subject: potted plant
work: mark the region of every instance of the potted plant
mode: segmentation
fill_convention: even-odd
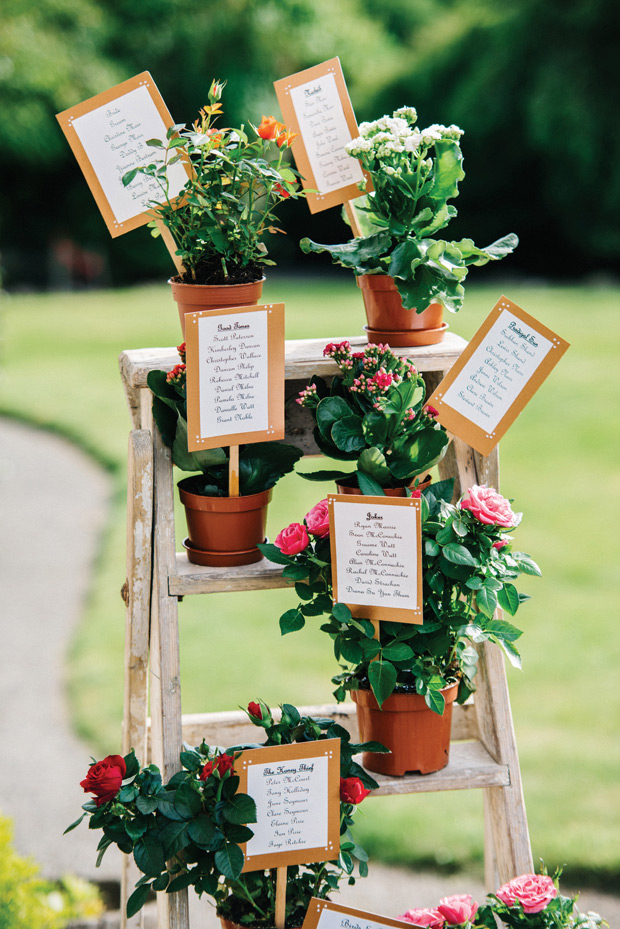
[[[240,792],[234,765],[242,750],[261,746],[255,744],[231,747],[223,751],[203,744],[180,752],[181,769],[165,785],[155,764],[141,769],[133,751],[124,757],[113,755],[92,764],[81,786],[95,797],[83,805],[84,812],[66,831],[73,829],[87,816],[90,829],[102,829],[98,863],[108,847],[114,844],[125,854],[132,854],[142,876],[127,903],[128,917],[140,911],[151,891],[175,892],[193,885],[197,893],[211,897],[223,922],[264,929],[274,926],[275,902],[275,881],[270,871],[242,872],[245,857],[240,846],[253,836],[251,824],[257,820],[253,798]],[[344,874],[354,884],[356,865],[359,876],[367,875],[367,855],[354,839],[351,830],[357,805],[378,785],[352,758],[365,746],[350,743],[349,734],[332,720],[302,716],[294,706],[283,703],[280,714],[274,714],[264,701],[250,702],[247,711],[250,721],[265,730],[264,746],[337,738],[341,739],[340,822],[340,854],[337,860],[287,868],[286,929],[301,926],[311,896],[324,897],[336,890]]]
[[[479,910],[480,926],[489,929],[496,929],[495,917],[499,917],[503,925],[515,929],[595,929],[609,924],[596,912],[580,913],[576,906],[576,898],[565,897],[559,891],[559,870],[553,878],[545,873],[537,874],[524,874],[509,881],[488,897],[487,904]]]
[[[371,620],[354,618],[345,603],[333,603],[327,501],[322,501],[308,513],[302,523],[293,523],[276,536],[275,543],[260,546],[267,558],[285,565],[283,575],[294,582],[299,604],[279,617],[282,635],[303,628],[307,617],[329,614],[321,627],[332,639],[336,659],[344,663],[342,672],[333,678],[336,699],[342,701],[349,692],[356,703],[361,739],[377,740],[392,750],[390,755],[364,754],[364,766],[376,772],[399,775],[415,770],[425,773],[444,767],[448,762],[452,702],[463,702],[475,689],[477,654],[474,644],[491,641],[502,646],[512,664],[520,668],[520,658],[515,643],[522,633],[512,623],[494,616],[497,606],[513,617],[526,596],[519,594],[513,583],[520,574],[540,575],[540,569],[528,554],[513,551],[507,532],[518,525],[522,516],[513,512],[508,501],[493,489],[474,485],[457,505],[451,505],[452,479],[415,492],[421,495],[423,598],[423,624],[379,622],[378,634]]]
[[[177,247],[176,251],[186,271],[170,280],[173,295],[178,304],[183,334],[185,313],[208,308],[257,304],[262,291],[265,266],[272,265],[264,239],[267,234],[283,231],[274,225],[276,207],[284,200],[305,195],[297,184],[298,174],[283,158],[296,135],[271,116],[264,116],[257,127],[216,128],[215,123],[222,114],[221,98],[224,84],[213,80],[208,95],[208,104],[200,110],[199,117],[189,129],[177,124],[168,130],[166,140],[152,139],[146,143],[153,148],[153,163],[132,169],[122,177],[123,184],[128,187],[140,173],[157,181],[165,200],[151,204],[157,219],[150,223],[153,235],[160,235],[158,220],[168,229]],[[189,177],[179,197],[170,199],[168,168],[180,161],[188,167]]]
[[[354,204],[363,235],[343,244],[326,246],[304,238],[300,244],[304,252],[328,252],[336,263],[353,270],[361,287],[368,317],[368,333],[373,341],[389,342],[393,346],[431,344],[442,339],[446,325],[442,320],[443,306],[454,313],[461,308],[464,297],[463,282],[471,265],[482,265],[502,258],[514,250],[518,243],[517,235],[510,234],[483,248],[478,248],[470,238],[449,242],[436,236],[458,212],[450,202],[458,195],[458,183],[464,176],[460,138],[463,133],[457,126],[433,125],[421,130],[416,124],[418,115],[413,107],[403,107],[388,116],[360,125],[360,135],[346,146],[347,153],[358,158],[373,180],[374,189]],[[365,180],[358,185],[365,190]]]
[[[327,344],[323,355],[334,359],[341,372],[334,376],[329,387],[323,379],[315,375],[296,401],[312,411],[316,424],[314,435],[320,450],[331,459],[356,461],[356,471],[323,471],[301,475],[311,480],[336,479],[341,492],[385,493],[389,495],[404,495],[406,487],[443,457],[449,441],[446,431],[436,420],[436,411],[425,404],[426,389],[423,378],[408,359],[396,356],[387,345],[368,344],[362,351],[352,352],[348,341]]]
[[[149,372],[147,383],[153,394],[153,416],[165,444],[171,448],[173,463],[182,470],[199,473],[181,480],[178,484],[181,500],[185,508],[188,527],[188,538],[185,545],[191,563],[215,566],[249,564],[262,558],[256,544],[264,541],[267,507],[272,495],[272,488],[283,475],[290,472],[303,453],[295,447],[281,442],[263,442],[241,445],[239,449],[239,478],[240,496],[228,496],[229,455],[225,447],[192,452],[188,451],[187,426],[185,343],[177,347],[182,361],[167,373],[161,370]]]

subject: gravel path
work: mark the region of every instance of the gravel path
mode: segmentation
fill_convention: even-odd
[[[89,749],[70,730],[64,682],[67,651],[82,612],[112,489],[109,477],[74,445],[53,435],[0,418],[0,510],[3,530],[0,545],[0,743],[3,747],[0,768],[0,812],[14,819],[16,847],[21,854],[34,856],[46,876],[57,877],[68,871],[96,880],[119,880],[121,854],[108,849],[100,869],[95,869],[97,835],[83,826],[63,838],[63,829],[77,817],[84,795],[78,785],[89,763]],[[338,895],[342,903],[393,917],[413,906],[431,906],[446,894],[468,892],[483,900],[484,887],[467,876],[442,877],[427,873],[419,874],[373,864],[368,878]],[[620,897],[585,892],[581,898],[581,910],[595,909],[605,915],[613,929],[620,928]],[[220,926],[207,902],[192,898],[192,928]],[[117,918],[109,915],[104,924],[111,929],[119,923]],[[156,926],[151,907],[146,926]]]

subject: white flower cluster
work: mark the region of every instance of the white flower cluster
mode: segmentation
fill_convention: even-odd
[[[361,123],[359,127],[360,135],[346,146],[346,152],[353,157],[362,158],[365,154],[379,161],[392,161],[394,155],[421,156],[438,141],[442,139],[458,140],[464,131],[454,125],[447,127],[437,124],[421,130],[416,127],[417,111],[412,107],[403,107],[393,112],[392,116],[384,116],[374,121]],[[399,168],[389,164],[384,170],[390,175],[401,173]]]

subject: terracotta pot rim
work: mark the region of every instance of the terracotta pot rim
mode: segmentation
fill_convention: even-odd
[[[197,494],[187,490],[180,485],[189,478],[185,478],[177,483],[181,500],[185,504],[195,509],[225,511],[240,511],[257,509],[267,505],[271,501],[273,493],[273,487],[258,493],[247,495],[240,495],[236,497],[212,495]]]
[[[414,693],[393,693],[385,700],[380,708],[372,690],[362,688],[351,691],[352,700],[358,705],[383,712],[396,712],[409,711],[414,712],[427,710],[432,713],[426,703],[424,696]],[[459,683],[455,682],[441,689],[447,706],[456,699]]]
[[[414,488],[414,481],[420,476],[416,475],[409,483],[394,488],[384,487],[383,489],[387,496],[398,496],[401,491],[405,491],[407,488],[420,490],[424,489],[432,484],[432,477],[428,473],[423,480],[418,480],[417,488]],[[339,493],[345,493],[358,491],[361,495],[361,491],[358,485],[353,483],[348,483],[343,480],[337,480],[336,485]],[[352,474],[352,479],[356,476]]]
[[[266,280],[266,275],[254,281],[250,281],[234,284],[211,284],[189,283],[178,280],[178,275],[168,279],[167,283],[173,288],[223,288],[227,290],[239,289],[248,287],[252,287],[259,284],[264,284]]]

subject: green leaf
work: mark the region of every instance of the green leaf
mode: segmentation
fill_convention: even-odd
[[[308,576],[308,567],[304,565],[289,565],[283,569],[282,574],[283,578],[294,580],[302,580]]]
[[[512,557],[516,562],[521,572],[533,576],[541,576],[542,572],[536,562],[527,554],[520,552],[514,552]]]
[[[244,856],[239,846],[233,843],[226,843],[222,848],[215,852],[215,864],[223,876],[229,880],[235,880],[240,876],[244,862]]]
[[[391,481],[392,476],[384,454],[376,446],[361,451],[357,464],[358,473],[363,472],[383,487]]]
[[[312,588],[305,584],[299,582],[295,584],[295,591],[300,600],[305,601],[309,601],[313,599],[314,595]]]
[[[177,812],[186,820],[190,820],[199,814],[202,806],[201,798],[198,792],[192,788],[189,784],[184,783],[175,791],[174,801],[174,805]]]
[[[465,174],[462,167],[463,157],[458,140],[441,139],[435,142],[434,175],[433,183],[427,197],[434,203],[441,203],[449,199],[453,199],[458,196],[458,182],[464,178]]]
[[[252,443],[240,446],[239,463],[239,469],[240,491],[242,495],[249,495],[261,492],[274,486],[281,477],[293,471],[295,464],[303,455],[302,450],[294,446],[281,442],[271,442]]]
[[[140,812],[146,815],[154,812],[157,807],[158,803],[157,797],[139,795],[136,800],[136,806],[139,811]]]
[[[151,889],[151,884],[142,884],[136,888],[127,900],[126,911],[127,917],[130,918],[134,916],[142,907],[146,902],[149,896]]]
[[[259,543],[257,546],[264,556],[266,558],[274,563],[289,566],[291,563],[291,557],[284,555],[278,547],[271,543]]]
[[[283,635],[302,629],[305,624],[305,619],[299,609],[291,609],[282,614],[279,623],[282,636]]]
[[[363,471],[359,469],[358,474],[358,484],[363,495],[380,496],[385,496],[385,492],[382,486],[375,480]]]
[[[348,415],[335,422],[331,431],[331,439],[340,450],[346,453],[358,451],[367,447],[362,428],[362,418],[356,415]]]
[[[456,565],[477,566],[478,562],[472,555],[466,547],[458,543],[451,542],[443,546],[442,553],[446,560]]]
[[[135,818],[134,820],[125,820],[125,829],[129,837],[134,841],[140,838],[147,831],[147,820],[140,818]]]
[[[167,824],[159,833],[159,839],[162,844],[164,851],[164,857],[167,861],[178,854],[188,843],[188,823],[174,821]]]
[[[510,584],[505,584],[503,588],[498,592],[498,602],[500,607],[514,617],[519,607],[519,595],[514,585]]]
[[[321,470],[314,472],[296,472],[299,476],[309,481],[314,482],[335,481],[339,482],[350,477],[355,472],[346,472],[339,470]]]
[[[381,649],[382,657],[390,661],[395,662],[407,661],[412,658],[414,653],[410,646],[405,643],[392,643]]]
[[[434,426],[429,426],[418,430],[413,436],[407,436],[394,442],[389,468],[393,476],[398,479],[405,479],[421,473],[439,462],[444,456],[449,440],[447,435],[443,429],[438,429]]]
[[[392,243],[392,238],[389,233],[381,231],[370,235],[358,237],[346,243],[337,245],[323,245],[306,238],[302,239],[299,244],[302,251],[307,254],[311,252],[319,253],[328,252],[334,262],[348,268],[353,269],[357,276],[369,273],[385,273],[381,265],[381,258],[389,253]]]
[[[159,841],[152,835],[147,833],[136,844],[134,850],[134,857],[137,867],[145,874],[150,877],[157,877],[165,868],[165,859],[163,847]]]
[[[195,868],[190,871],[185,872],[174,878],[167,887],[167,893],[174,893],[184,889],[192,885],[194,881],[198,869]]]
[[[479,610],[485,615],[492,618],[498,604],[498,598],[496,592],[486,587],[481,587],[476,594],[476,604]]]
[[[316,420],[318,428],[322,436],[331,441],[332,437],[332,428],[338,421],[344,418],[349,417],[352,411],[348,403],[341,397],[334,396],[325,398],[320,401],[316,409]]]
[[[240,793],[236,795],[226,803],[223,809],[224,818],[231,823],[242,825],[257,822],[257,817],[255,801],[247,794]]]
[[[215,825],[207,815],[199,815],[197,818],[190,822],[187,826],[189,836],[197,845],[205,847],[209,846],[213,839],[215,834]]]
[[[64,830],[63,835],[67,834],[78,826],[87,815],[88,813],[84,812],[72,823]]]
[[[425,701],[429,708],[438,715],[443,715],[445,707],[445,700],[443,694],[438,690],[430,688],[425,695]]]
[[[396,669],[389,661],[376,660],[369,663],[368,674],[371,688],[380,707],[393,691],[396,683],[397,674]]]
[[[350,609],[346,604],[337,601],[332,608],[332,614],[337,621],[341,623],[346,623],[350,622],[352,615]]]

